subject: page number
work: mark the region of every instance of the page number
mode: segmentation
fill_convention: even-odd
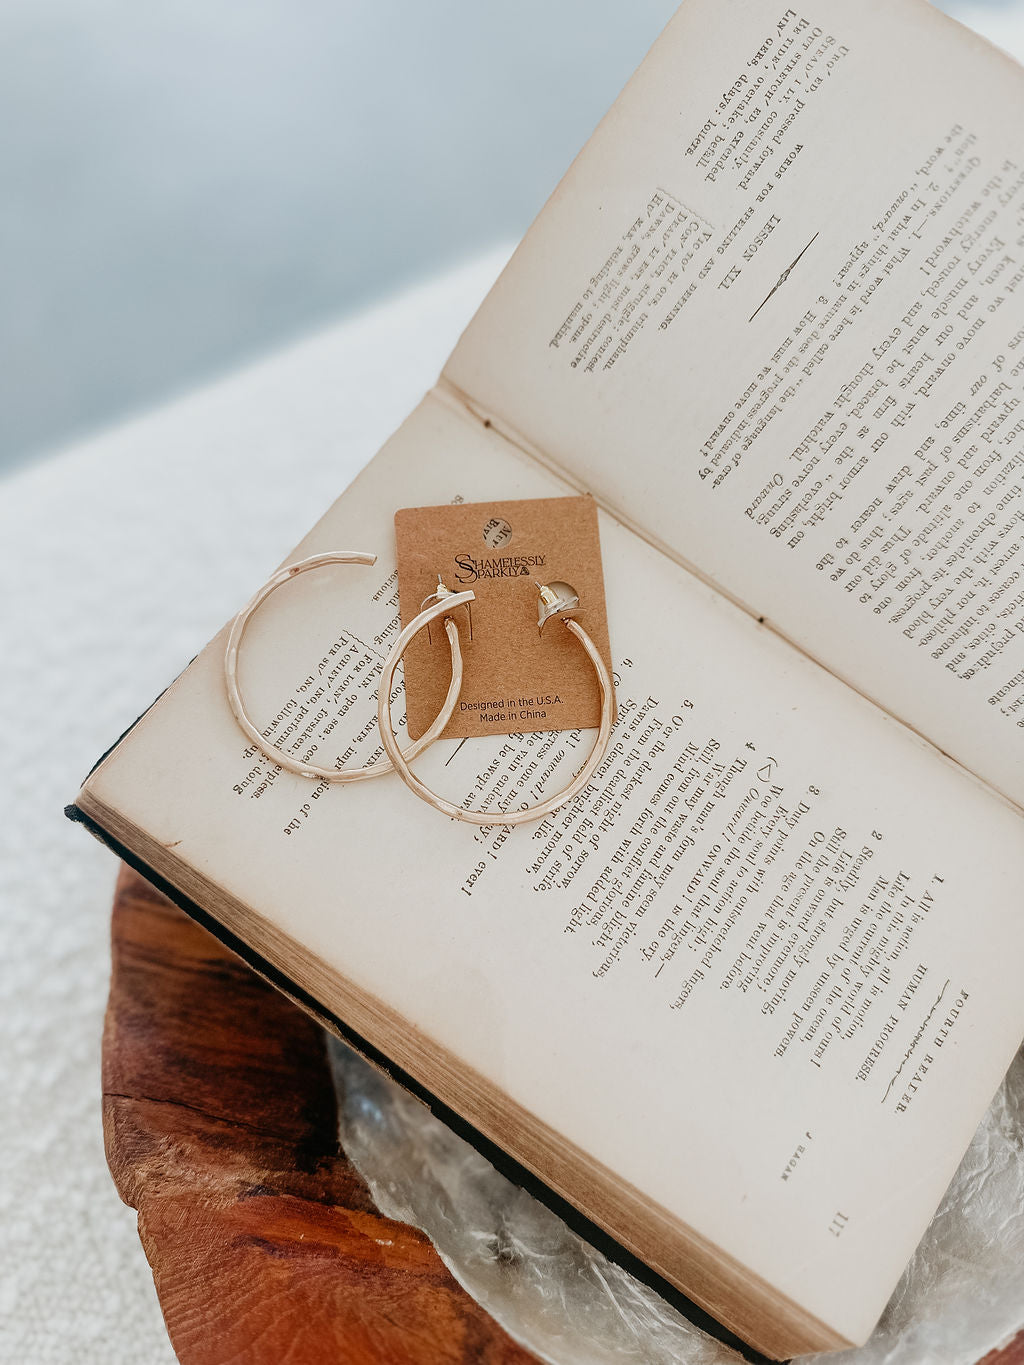
[[[841,1212],[837,1212],[834,1216],[829,1226],[830,1233],[835,1237],[841,1236],[849,1221],[848,1216]]]

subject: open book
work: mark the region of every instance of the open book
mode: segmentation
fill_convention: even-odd
[[[478,828],[442,819],[391,776],[345,788],[288,775],[244,742],[224,697],[222,631],[86,780],[76,813],[211,919],[309,1007],[350,1030],[746,1341],[775,1358],[861,1342],[872,1330],[1024,1032],[1024,403],[1024,78],[1012,62],[918,0],[807,0],[793,8],[746,0],[687,0],[565,178],[459,343],[438,384],[293,554],[350,548],[377,552],[378,566],[309,573],[275,595],[251,624],[241,668],[250,708],[276,742],[321,764],[366,762],[378,751],[374,682],[397,627],[392,518],[397,507],[591,492],[597,498],[619,712],[610,752],[584,795],[537,826]],[[568,782],[588,737],[558,731],[437,743],[416,765],[431,785],[464,804],[519,805]]]

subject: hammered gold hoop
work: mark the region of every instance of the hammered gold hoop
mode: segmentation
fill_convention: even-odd
[[[371,779],[391,772],[393,764],[389,758],[383,757],[370,766],[353,769],[325,768],[302,762],[282,750],[265,738],[248,715],[238,685],[238,653],[244,632],[255,611],[281,586],[304,572],[329,564],[351,564],[374,565],[377,555],[352,551],[332,551],[311,556],[287,566],[271,577],[238,614],[233,622],[224,657],[225,686],[230,707],[240,728],[250,741],[278,766],[292,773],[333,783],[349,783]],[[404,757],[411,760],[421,753],[440,736],[455,709],[462,683],[463,667],[458,628],[450,618],[445,623],[451,654],[451,679],[444,703],[436,719],[427,731],[404,751]],[[470,593],[459,595],[458,602],[474,596]]]
[[[453,595],[417,617],[400,633],[385,664],[378,692],[378,723],[381,740],[394,769],[412,791],[435,809],[457,820],[483,826],[514,826],[540,819],[564,806],[586,787],[608,751],[612,730],[614,703],[614,683],[607,665],[589,634],[566,614],[579,604],[574,591],[563,584],[540,587],[539,626],[556,615],[582,646],[595,671],[601,695],[601,714],[595,743],[585,763],[567,786],[544,801],[512,812],[468,810],[444,799],[425,785],[410,769],[408,751],[403,755],[392,729],[390,713],[390,694],[395,671],[413,637],[425,624],[460,599]]]

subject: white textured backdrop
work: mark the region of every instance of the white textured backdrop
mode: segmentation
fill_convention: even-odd
[[[0,1363],[6,1365],[162,1365],[172,1360],[132,1212],[120,1204],[105,1167],[100,1116],[100,1040],[109,973],[109,915],[116,865],[114,857],[61,815],[91,765],[269,574],[432,384],[455,339],[506,258],[504,250],[404,295],[233,378],[0,483],[0,1225]]]

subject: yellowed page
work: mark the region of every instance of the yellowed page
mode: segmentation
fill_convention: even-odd
[[[1024,929],[1018,906],[1024,856],[1021,819],[932,749],[605,514],[600,524],[620,715],[609,756],[575,805],[535,826],[482,829],[449,821],[415,799],[396,777],[333,788],[284,773],[247,746],[229,712],[222,681],[223,633],[172,686],[90,779],[89,791],[338,974],[402,1014],[421,1037],[487,1077],[510,1099],[851,1340],[868,1333],[927,1223],[1024,1029],[1019,987]],[[430,397],[299,547],[296,556],[342,547],[377,551],[378,565],[309,573],[275,594],[253,621],[240,660],[241,684],[260,725],[313,762],[365,761],[376,746],[373,681],[396,630],[392,519],[396,505],[558,495],[566,486],[459,411]],[[491,793],[515,806],[565,784],[591,739],[585,732],[440,742],[416,767],[445,794],[479,804]]]
[[[780,631],[1018,803],[1024,805],[1024,83],[1019,67],[924,3],[907,0],[809,0],[793,8],[754,0],[687,0],[547,206],[450,360],[445,377],[487,414]]]

